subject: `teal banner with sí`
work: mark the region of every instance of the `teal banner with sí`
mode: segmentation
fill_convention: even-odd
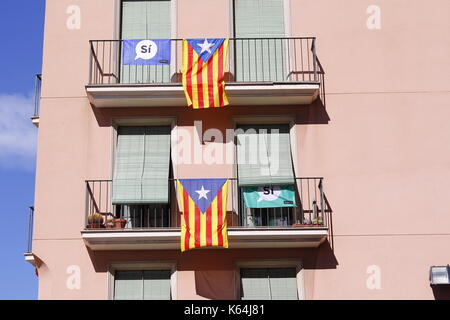
[[[268,186],[250,187],[243,187],[243,191],[244,201],[247,208],[265,208],[288,207],[296,207],[294,185],[280,186]]]

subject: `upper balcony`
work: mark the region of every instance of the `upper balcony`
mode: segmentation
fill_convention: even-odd
[[[230,38],[225,74],[226,90],[231,105],[236,106],[263,105],[308,105],[319,97],[323,99],[324,93],[324,71],[316,55],[316,39],[312,37],[298,37],[294,38]],[[171,64],[146,66],[142,65],[126,65],[122,64],[123,40],[90,40],[90,62],[89,83],[86,87],[88,98],[95,107],[132,107],[141,106],[146,107],[185,106],[186,102],[181,81],[182,39],[171,39]]]
[[[327,239],[331,225],[330,214],[331,210],[323,190],[323,177],[312,178],[295,178],[296,207],[250,209],[245,206],[241,190],[236,179],[229,179],[227,214],[229,248],[284,248],[317,247]],[[171,179],[169,186],[169,197],[171,201],[167,204],[128,204],[112,205],[112,180],[104,180],[86,181],[86,224],[82,232],[82,236],[87,246],[94,250],[128,250],[151,249],[180,249],[180,239],[181,213],[179,209],[177,200],[176,179]]]

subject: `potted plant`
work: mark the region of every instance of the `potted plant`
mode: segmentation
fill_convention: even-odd
[[[127,222],[127,220],[123,218],[115,218],[114,221],[114,228],[117,229],[123,229],[125,226]]]
[[[103,215],[99,213],[94,213],[88,216],[88,223],[87,228],[100,228],[104,227],[103,222]]]
[[[310,220],[306,219],[304,219],[303,223],[298,220],[297,221],[296,223],[292,224],[292,227],[306,227],[311,225],[311,224]]]
[[[105,227],[108,229],[113,229],[114,227],[114,219],[112,218],[107,218],[105,223]]]
[[[312,225],[317,226],[323,226],[323,219],[320,217],[312,219]]]

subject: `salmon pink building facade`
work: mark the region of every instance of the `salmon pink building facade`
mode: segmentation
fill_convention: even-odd
[[[40,109],[33,121],[38,127],[38,143],[34,227],[26,259],[37,268],[40,299],[441,299],[450,297],[447,284],[431,285],[433,266],[443,266],[443,278],[450,262],[450,214],[445,204],[450,186],[450,131],[448,127],[450,95],[450,26],[448,1],[394,0],[348,0],[344,3],[328,0],[47,0]],[[228,191],[225,203],[228,248],[209,247],[180,251],[184,211],[178,183],[184,179],[227,179]],[[209,82],[210,95],[200,90],[192,95],[210,102],[211,108],[189,108],[183,85],[184,39],[195,39],[201,53],[214,49],[214,39],[228,39],[222,64],[211,65],[211,78],[222,71],[228,105],[221,107],[211,105],[221,84]],[[207,199],[214,192],[203,186],[193,190],[192,200]],[[201,231],[205,226],[200,218],[190,221]],[[189,77],[196,86],[209,78]],[[204,223],[220,224],[216,217]],[[199,236],[202,245],[208,241]]]

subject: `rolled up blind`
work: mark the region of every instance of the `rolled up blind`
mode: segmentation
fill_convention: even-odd
[[[289,125],[247,125],[238,127],[237,136],[237,148],[238,176],[239,186],[281,185],[293,185],[295,181],[290,144],[289,129]]]
[[[169,181],[170,149],[170,127],[166,126],[157,126],[153,127],[119,127],[115,167],[113,179],[113,204],[136,204],[165,203],[169,203]]]
[[[146,127],[145,148],[144,170],[142,177],[142,194],[143,200],[147,203],[169,203],[169,186],[170,146],[170,127],[166,126],[162,126],[160,127]]]

